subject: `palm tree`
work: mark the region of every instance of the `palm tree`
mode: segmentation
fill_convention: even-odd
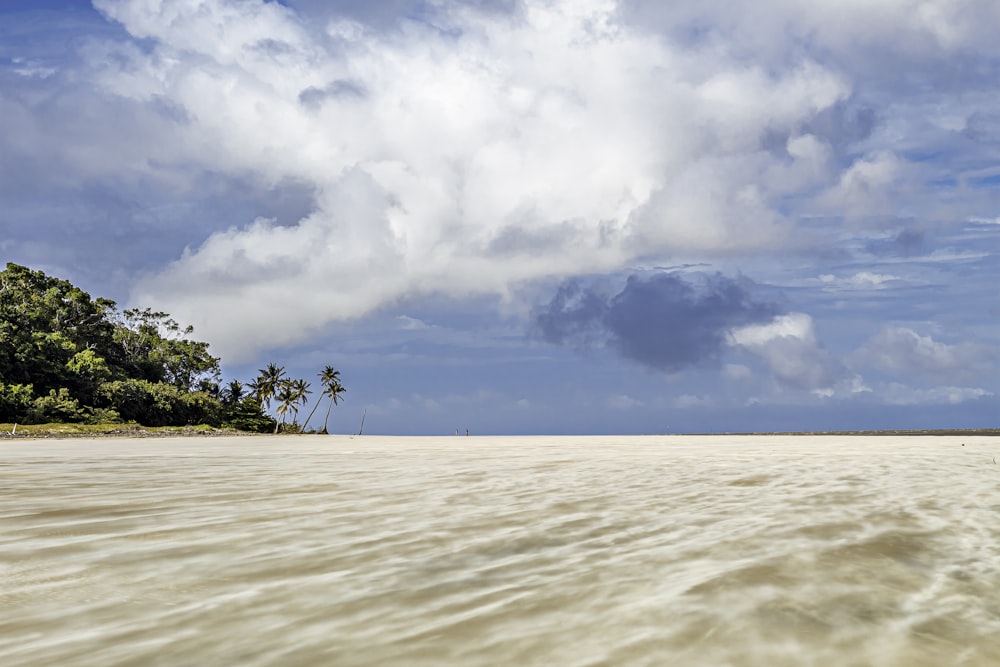
[[[286,379],[280,382],[276,389],[274,397],[278,402],[276,411],[280,418],[280,422],[276,422],[274,433],[277,434],[280,428],[283,428],[286,415],[297,401],[291,382]]]
[[[291,386],[294,399],[292,407],[293,415],[293,424],[297,417],[299,403],[303,406],[308,402],[308,394],[312,393],[310,389],[310,384],[303,379],[297,379],[291,382]]]
[[[255,396],[262,410],[270,408],[271,400],[275,398],[279,390],[279,386],[286,380],[284,368],[270,362],[265,369],[259,369],[257,378],[248,384],[253,396]]]
[[[340,372],[336,370],[331,365],[327,365],[318,375],[321,381],[323,388],[322,395],[329,395],[326,388],[332,383],[339,383]],[[303,426],[304,431],[319,405],[321,401],[317,401],[313,408],[310,412]]]
[[[339,382],[339,372],[335,374],[337,377],[324,386],[324,393],[330,400],[324,422],[324,426],[321,432],[323,434],[327,434],[327,424],[333,405],[338,404],[341,398],[342,394],[346,392],[346,388]]]
[[[284,426],[286,416],[290,411],[293,415],[293,425],[297,415],[300,403],[304,405],[308,401],[307,396],[310,392],[309,383],[302,379],[290,380],[286,378],[281,380],[278,385],[275,397],[279,403],[276,410],[281,419],[275,426],[275,433]]]
[[[221,400],[224,405],[234,405],[240,403],[244,397],[246,386],[238,380],[234,379],[227,384],[221,391]]]

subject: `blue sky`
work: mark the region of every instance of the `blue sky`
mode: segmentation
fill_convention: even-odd
[[[1000,6],[991,0],[903,0],[730,3],[719,0],[292,1],[228,0],[1,0],[0,19],[0,258],[42,269],[120,303],[166,310],[210,343],[228,378],[249,379],[268,361],[310,380],[327,363],[340,368],[348,392],[332,421],[339,432],[357,431],[363,411],[371,433],[642,433],[997,426],[1000,403],[1000,43]]]

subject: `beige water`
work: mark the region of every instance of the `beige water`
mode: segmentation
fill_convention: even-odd
[[[380,666],[503,665],[1000,665],[1000,464],[1000,441],[985,438],[775,437],[356,438],[315,436],[280,438],[0,441],[0,665],[376,665]]]

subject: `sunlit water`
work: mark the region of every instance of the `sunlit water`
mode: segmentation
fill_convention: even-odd
[[[401,438],[312,436],[280,438],[0,441],[0,665],[358,665],[387,666],[608,665],[1000,665],[1000,464],[1000,441],[986,438],[780,437]]]

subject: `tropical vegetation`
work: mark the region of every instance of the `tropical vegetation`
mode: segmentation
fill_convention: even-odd
[[[311,386],[305,380],[289,378],[283,368],[269,362],[249,383],[234,379],[223,384],[220,359],[209,354],[209,344],[192,339],[193,328],[179,324],[166,313],[147,308],[120,310],[114,301],[89,295],[71,283],[10,262],[0,274],[0,423],[19,424],[65,423],[69,424],[130,423],[153,427],[201,425],[255,432],[302,432],[308,426],[297,426],[298,410],[307,404]],[[326,432],[330,411],[345,391],[338,371],[329,365],[320,373],[321,395],[330,401],[322,433]],[[273,404],[276,417],[269,414]],[[320,405],[318,400],[309,415]]]

